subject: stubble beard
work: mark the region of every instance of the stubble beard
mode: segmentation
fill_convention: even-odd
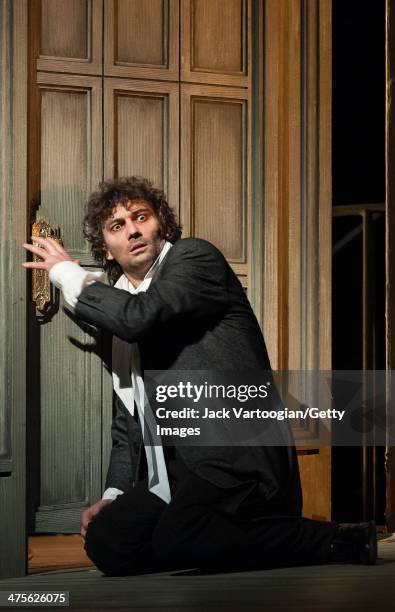
[[[140,254],[136,254],[136,258],[141,258],[139,259],[133,260],[133,254],[131,258],[126,261],[124,267],[120,264],[124,274],[130,274],[134,276],[137,276],[142,280],[159,255],[165,243],[165,239],[159,237],[159,241],[157,238],[146,241],[142,241],[145,246],[146,244],[146,250]],[[136,243],[140,242],[136,239]]]

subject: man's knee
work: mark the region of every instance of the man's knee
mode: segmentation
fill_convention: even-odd
[[[111,511],[111,505],[92,519],[88,526],[85,542],[85,549],[88,556],[103,574],[114,576],[131,575],[149,571],[155,571],[157,565],[152,551],[151,540],[152,532],[143,524],[137,521],[126,526],[115,513]]]
[[[109,560],[114,554],[112,538],[112,534],[107,525],[103,524],[99,517],[95,517],[89,524],[87,530],[85,540],[85,550],[87,555],[99,569],[105,573],[107,573],[107,564]]]
[[[113,529],[110,522],[101,518],[99,513],[88,525],[85,541],[85,550],[87,555],[100,571],[107,575],[120,575],[125,574],[126,568],[125,563],[125,559],[120,552],[120,543],[115,529]],[[130,573],[129,563],[126,572]]]

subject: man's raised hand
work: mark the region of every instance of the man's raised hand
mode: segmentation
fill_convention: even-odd
[[[22,244],[23,248],[40,257],[43,261],[34,261],[21,263],[23,267],[33,269],[40,269],[49,272],[54,265],[63,261],[73,261],[68,253],[58,241],[50,237],[44,238],[33,236],[31,238],[34,242],[39,244],[39,246],[27,243]],[[74,263],[80,264],[80,260],[74,260]]]

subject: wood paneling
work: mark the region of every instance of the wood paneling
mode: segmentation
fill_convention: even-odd
[[[9,228],[10,211],[7,203],[11,201],[12,189],[10,182],[6,180],[7,174],[12,172],[12,167],[9,167],[13,142],[11,129],[13,97],[8,87],[2,87],[0,93],[0,103],[1,107],[0,120],[0,133],[2,145],[0,149],[0,194],[1,200],[0,217],[1,221],[0,228],[1,235],[0,250],[0,281],[2,287],[8,286],[9,282],[10,259]],[[2,344],[0,353],[0,474],[11,475],[13,466],[11,441],[12,437],[12,410],[9,381],[11,377],[11,365],[9,355],[10,347],[8,343],[10,339],[7,334],[11,312],[8,292],[0,291],[0,310],[2,314],[0,323],[1,335],[5,340]],[[7,2],[0,5],[0,37],[1,49],[8,50],[1,56],[0,73],[1,82],[6,83],[11,81],[13,59],[10,50],[12,39],[12,27],[10,21],[10,6]]]
[[[266,49],[265,72],[266,87],[265,102],[265,281],[262,300],[264,332],[273,368],[281,370],[331,370],[331,91],[331,3],[327,0],[316,2],[300,0],[267,0],[265,11],[265,35]],[[325,482],[330,480],[330,453],[321,452],[317,455],[306,455],[302,469],[310,460],[317,479],[325,472]],[[330,486],[317,501],[325,511],[319,514],[330,518]],[[305,481],[306,497],[312,501],[315,495],[308,483],[315,481],[313,477]],[[305,516],[312,513],[304,509]]]
[[[330,218],[332,211],[332,67],[332,3],[327,0],[320,0],[317,21],[319,25],[318,30],[317,68],[318,75],[317,92],[312,101],[313,105],[317,104],[319,109],[317,114],[316,129],[319,136],[317,140],[317,147],[319,163],[316,178],[319,206],[319,212],[317,221],[319,249],[318,253],[319,263],[319,278],[318,285],[320,301],[318,332],[320,341],[317,356],[321,369],[332,369],[332,310],[331,306],[332,296],[332,224]],[[317,30],[310,28],[310,37],[314,36]]]
[[[88,28],[88,2],[85,0],[70,0],[66,3],[62,0],[42,0],[42,24],[41,55],[66,58],[84,59],[88,59],[88,40],[87,36]]]
[[[78,74],[102,74],[102,37],[103,9],[101,0],[38,0],[32,0],[31,19],[31,26],[39,31],[39,45],[37,61],[37,69],[42,70],[60,72],[68,72]]]
[[[265,57],[264,23],[265,7],[263,2],[252,2],[251,27],[251,51],[253,59],[251,63],[251,110],[250,114],[251,124],[251,197],[252,201],[250,229],[248,242],[251,244],[249,261],[251,269],[249,298],[258,321],[262,329],[262,304],[265,281],[263,273],[264,233],[264,186],[265,180],[264,169],[265,92],[264,87],[265,77],[264,73]]]
[[[37,313],[32,305],[29,310],[29,363],[28,381],[30,392],[29,422],[30,426],[29,455],[30,483],[29,500],[35,500],[32,510],[35,514],[34,527],[36,531],[78,532],[82,510],[100,496],[102,486],[101,443],[102,411],[101,400],[102,364],[96,353],[100,344],[100,338],[93,341],[84,326],[80,327],[64,311],[62,298],[57,294],[57,302],[51,314],[37,321]],[[34,200],[33,212],[44,218],[53,226],[59,226],[64,243],[68,251],[85,265],[91,263],[91,257],[83,237],[82,224],[86,199],[102,177],[102,83],[99,77],[47,73],[37,73],[37,86],[32,87],[32,151],[36,152],[30,167],[32,176],[30,197]]]
[[[250,166],[249,102],[248,91],[236,89],[194,85],[182,85],[181,98],[182,113],[181,170],[181,221],[186,235],[198,236],[214,243],[224,254],[231,264],[238,264],[237,273],[248,276],[248,250],[246,245],[250,204],[249,198]]]
[[[116,62],[132,64],[147,64],[160,67],[167,66],[168,31],[166,27],[168,20],[168,3],[161,0],[146,0],[142,3],[138,0],[116,0],[116,21],[115,25],[117,33],[115,39],[116,51],[115,58]]]
[[[26,550],[26,344],[26,276],[21,265],[26,256],[20,246],[26,237],[27,163],[27,94],[28,72],[27,68],[28,10],[27,0],[3,0],[0,4],[0,77],[2,85],[0,89],[0,223],[1,231],[0,258],[1,315],[0,386],[0,429],[2,433],[0,464],[0,540],[1,544],[0,565],[0,578],[23,576],[25,572]]]
[[[321,447],[315,450],[319,452],[312,454],[302,454],[298,455],[298,460],[300,469],[303,494],[303,516],[312,518],[316,520],[326,520],[330,519],[330,512],[328,516],[328,501],[331,497],[331,484],[330,471],[327,467],[331,460],[331,452],[330,447]]]
[[[230,261],[245,262],[245,224],[244,219],[245,197],[243,181],[243,158],[245,154],[245,144],[243,140],[244,109],[242,104],[227,101],[193,98],[192,121],[191,156],[194,161],[193,173],[193,193],[191,193],[191,219],[190,230],[192,234],[206,239],[216,244]],[[223,219],[225,223],[218,223],[218,219]]]
[[[36,531],[47,531],[79,532],[81,511],[101,495],[101,463],[100,456],[101,426],[101,405],[100,396],[101,372],[100,361],[94,352],[82,350],[91,344],[91,339],[85,328],[75,324],[74,320],[62,313],[40,326],[40,341],[41,365],[39,374],[40,380],[40,488],[39,505],[36,517]],[[62,354],[67,356],[67,364],[57,356],[61,346]],[[60,308],[66,305],[61,298]]]
[[[330,6],[324,0],[321,4],[289,1],[280,3],[269,0],[266,6],[266,134],[265,245],[266,255],[264,311],[264,329],[274,367],[278,369],[331,369],[330,331],[331,243],[330,84]]]
[[[182,56],[181,77],[182,81],[249,87],[250,83],[251,67],[251,0],[181,0],[182,12]]]
[[[301,279],[301,225],[302,221],[301,202],[301,163],[302,155],[301,132],[301,46],[301,2],[282,2],[268,2],[266,8],[266,80],[265,101],[266,107],[265,130],[266,136],[265,153],[265,281],[262,299],[264,331],[273,367],[280,370],[299,368],[301,355],[299,330],[301,315],[300,293]]]
[[[82,259],[83,263],[90,263],[87,246],[82,236],[82,223],[84,208],[88,195],[100,180],[102,172],[102,157],[101,80],[95,77],[87,77],[38,73],[38,80],[41,97],[41,119],[40,206],[39,213],[53,226],[59,226],[63,240],[73,257]]]
[[[278,329],[283,323],[280,318],[282,313],[279,309],[279,248],[278,241],[281,236],[279,229],[279,209],[281,205],[280,199],[282,195],[280,181],[282,169],[281,160],[282,133],[280,129],[282,67],[280,51],[282,43],[280,26],[282,19],[280,10],[283,4],[274,1],[266,3],[266,9],[264,18],[265,26],[265,126],[264,130],[265,136],[265,168],[264,172],[265,182],[264,244],[265,254],[265,267],[264,271],[265,283],[263,288],[262,313],[263,329],[272,367],[276,369],[281,369],[278,336]],[[281,120],[285,122],[286,118],[282,116]]]
[[[105,34],[104,57],[104,72],[106,76],[167,80],[179,80],[179,4],[177,0],[147,0],[143,2],[139,0],[105,0]]]
[[[267,6],[268,16],[267,28],[266,161],[266,191],[267,263],[270,267],[265,275],[273,292],[263,303],[266,309],[265,332],[274,362],[279,369],[331,369],[331,363],[331,156],[331,136],[330,125],[331,107],[330,8],[327,2],[317,3],[269,2]],[[277,306],[279,319],[274,322],[269,310],[273,311],[273,303]]]
[[[178,183],[179,129],[178,118],[179,112],[178,85],[173,83],[111,79],[105,79],[105,114],[107,118],[105,125],[105,176],[141,175],[151,179],[165,190],[172,206],[178,208]]]

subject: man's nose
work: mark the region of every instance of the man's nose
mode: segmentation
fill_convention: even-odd
[[[136,225],[133,220],[129,219],[128,222],[128,235],[129,239],[137,238],[141,236],[141,233]]]

